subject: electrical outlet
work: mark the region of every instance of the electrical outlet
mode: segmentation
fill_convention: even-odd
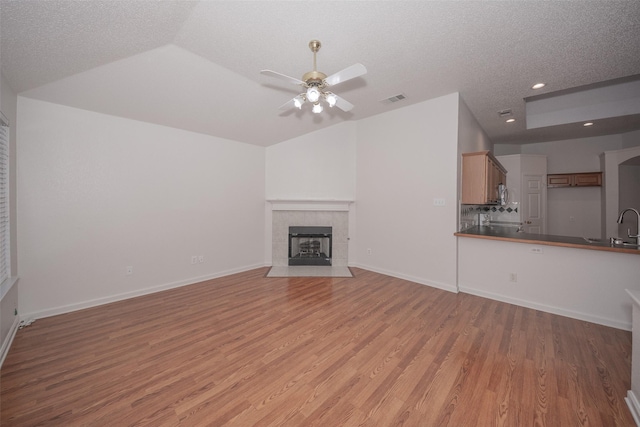
[[[434,198],[433,201],[433,205],[436,206],[445,206],[445,199],[441,198]]]
[[[532,247],[530,251],[535,254],[543,254],[543,249],[539,247]]]
[[[204,256],[202,255],[201,254],[198,258],[198,262],[201,263],[205,262],[204,261]]]
[[[127,266],[126,269],[126,275],[132,275],[133,273],[133,266]]]
[[[513,283],[517,283],[517,274],[515,273],[510,273],[509,276],[509,281]]]
[[[198,257],[194,255],[194,256],[191,257],[191,263],[192,265],[197,264],[198,260]]]
[[[372,250],[371,248],[367,248],[367,254],[370,255],[372,254]]]

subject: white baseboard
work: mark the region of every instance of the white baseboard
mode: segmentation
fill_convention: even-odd
[[[1,367],[8,353],[13,340],[17,331],[19,327],[20,321],[20,316],[15,316],[14,321],[7,335],[0,348],[0,367]]]
[[[381,269],[374,267],[356,263],[350,263],[349,266],[363,269],[393,277],[401,279],[436,288],[451,292],[457,293],[458,291],[457,286],[449,284],[425,279],[393,271]]]
[[[585,313],[545,304],[541,304],[529,301],[492,293],[462,285],[458,287],[449,284],[427,280],[393,271],[386,270],[358,263],[350,263],[349,265],[355,267],[398,278],[441,289],[452,292],[462,292],[524,307],[564,316],[590,322],[623,330],[631,331],[632,325],[628,322],[594,315],[590,313]]]
[[[592,315],[592,314],[565,309],[560,307],[537,303],[516,298],[509,297],[499,294],[492,293],[461,285],[458,291],[486,298],[516,305],[546,312],[576,319],[624,330],[631,331],[632,323]]]
[[[193,284],[226,276],[247,271],[265,266],[261,263],[255,265],[247,266],[215,273],[208,275],[197,277],[187,279],[138,290],[95,299],[35,312],[27,313],[21,316],[22,319],[39,319],[67,313],[123,300],[176,288]]]
[[[628,390],[627,396],[625,400],[629,408],[633,418],[637,426],[640,426],[640,404],[635,394],[632,390]]]

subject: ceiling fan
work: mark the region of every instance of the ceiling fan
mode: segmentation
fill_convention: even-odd
[[[315,113],[321,113],[324,108],[321,101],[323,101],[330,107],[337,107],[346,112],[351,110],[354,106],[343,98],[327,90],[328,87],[337,85],[346,81],[365,74],[367,71],[364,65],[357,63],[338,72],[329,76],[316,70],[316,54],[321,46],[321,42],[317,40],[310,40],[309,47],[313,53],[313,70],[304,74],[301,79],[294,78],[271,70],[261,70],[262,74],[302,86],[306,90],[289,101],[288,101],[280,107],[281,111],[294,107],[301,109],[303,104],[306,102],[312,103],[312,111]]]

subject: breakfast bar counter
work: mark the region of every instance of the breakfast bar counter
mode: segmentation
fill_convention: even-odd
[[[608,240],[604,241],[599,239],[551,235],[535,234],[519,232],[516,227],[509,227],[494,225],[484,225],[480,226],[474,226],[462,231],[454,233],[455,236],[460,237],[484,239],[544,245],[603,251],[636,254],[640,255],[640,251],[637,247],[620,245],[611,245]]]

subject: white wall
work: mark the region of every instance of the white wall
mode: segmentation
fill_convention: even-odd
[[[620,237],[627,237],[626,228],[624,224],[620,225],[616,221],[622,209],[620,192],[626,195],[630,191],[638,191],[639,184],[635,183],[635,188],[628,189],[624,187],[625,182],[621,183],[619,177],[620,165],[629,161],[633,162],[633,159],[640,157],[640,146],[636,146],[617,150],[605,151],[601,157],[601,162],[604,173],[604,179],[601,196],[605,202],[602,206],[602,221],[603,237],[606,238],[615,236]],[[635,199],[630,199],[625,196],[621,197],[631,202]],[[630,185],[634,185],[632,181]]]
[[[599,171],[603,170],[599,155],[606,151],[611,151],[640,146],[640,131],[626,133],[568,140],[518,145],[511,144],[495,144],[495,152],[500,155],[520,153],[525,154],[539,154],[546,155],[548,159],[548,173],[565,173]],[[582,237],[597,237],[610,234],[603,225],[604,218],[602,212],[605,202],[600,189],[592,188],[557,188],[548,190],[548,234]],[[604,181],[608,180],[605,175]]]
[[[599,156],[602,152],[610,150],[615,150],[623,148],[622,134],[604,136],[538,143],[522,145],[522,154],[539,154],[546,155],[548,160],[547,167],[549,174],[562,173],[591,172],[600,170],[600,163]]]
[[[569,188],[550,188],[547,192],[547,209],[548,215],[547,234],[580,237],[601,237],[601,187],[571,187]]]
[[[483,151],[486,150],[493,151],[493,145],[484,131],[480,126],[476,119],[462,99],[460,99],[458,111],[458,140],[460,153]]]
[[[602,233],[601,207],[603,202],[600,188],[586,188],[555,188],[547,190],[547,234],[581,237],[600,237]],[[600,156],[604,151],[621,149],[623,146],[622,134],[522,145],[522,154],[540,154],[547,155],[547,170],[548,174],[601,171]]]
[[[357,266],[449,290],[456,290],[456,242],[453,234],[456,230],[458,171],[458,94],[456,93],[358,121],[357,164],[357,209],[356,213],[357,237],[355,260]],[[432,203],[434,198],[445,199],[445,206],[437,207]]]
[[[495,156],[501,156],[521,154],[522,149],[522,145],[518,144],[494,144],[494,152],[493,152]]]
[[[626,133],[621,135],[622,143],[623,146],[620,148],[629,148],[633,147],[640,146],[640,129],[639,131],[635,131]]]
[[[460,96],[458,108],[458,153],[457,162],[458,180],[456,200],[458,206],[456,224],[460,224],[457,229],[459,230],[463,226],[462,221],[467,222],[470,220],[468,210],[464,217],[461,213],[462,205],[460,202],[461,198],[462,186],[461,172],[462,166],[462,153],[474,152],[487,150],[492,151],[493,145],[461,97]],[[475,214],[470,215],[475,218]]]
[[[456,223],[459,224],[457,229],[460,230],[467,228],[470,224],[474,224],[478,219],[478,214],[475,210],[476,206],[463,205],[460,203],[462,190],[462,153],[482,151],[492,151],[493,145],[469,109],[464,102],[462,98],[459,99],[458,123],[458,157],[457,161],[458,179],[457,196],[456,200],[458,205],[458,217]]]
[[[302,200],[309,199],[354,200],[356,192],[356,122],[344,122],[344,123],[301,136],[266,148],[266,199],[277,199]]]
[[[618,210],[621,211],[629,207],[635,208],[640,210],[640,165],[636,164],[632,165],[620,165],[618,171],[618,188],[620,192],[620,196]],[[622,143],[625,148],[640,147],[640,130],[622,135]],[[628,224],[634,220],[624,220],[626,221],[618,226],[618,236],[622,237],[626,237],[628,233],[630,227],[633,234],[637,230]]]
[[[347,201],[355,201],[356,185],[356,152],[357,128],[355,122],[346,122],[313,132],[266,148],[266,168],[265,184],[267,200],[326,201],[334,200]],[[274,261],[273,246],[274,245],[272,203],[265,203],[265,259],[268,264]],[[347,247],[344,264],[353,257],[356,242],[355,233],[355,205],[351,203],[348,215],[348,236],[342,236],[345,241],[341,244]],[[334,236],[334,251],[340,246],[336,240],[339,236]],[[325,205],[316,205],[315,209],[326,209]],[[334,262],[338,260],[334,256]]]
[[[19,167],[18,207],[21,309],[23,314],[49,315],[233,272],[265,264],[265,198],[356,198],[356,227],[350,264],[455,292],[458,282],[464,291],[569,315],[626,328],[628,308],[619,297],[619,289],[637,278],[636,259],[623,254],[605,254],[587,251],[546,247],[543,257],[532,259],[515,244],[453,237],[456,227],[459,152],[475,148],[473,120],[465,119],[456,93],[352,123],[346,123],[292,140],[267,149],[188,132],[20,98]],[[304,171],[295,166],[284,169],[286,159],[315,160],[313,169],[328,165],[337,176],[307,194],[293,178]],[[520,266],[518,292],[503,283],[514,266]],[[204,254],[206,263],[191,266],[190,256]],[[445,199],[445,207],[433,206],[433,198]],[[134,275],[124,276],[126,265],[134,265]],[[572,291],[571,299],[562,286]],[[498,259],[502,267],[493,270]]]
[[[640,166],[636,162],[632,165],[620,165],[618,171],[619,204],[618,208],[621,212],[624,208],[632,207],[640,210]],[[625,148],[640,147],[640,130],[622,135],[623,144]],[[634,235],[637,229],[633,227],[633,220],[625,219],[625,223],[618,225],[618,236],[622,237],[626,237],[628,233],[628,229],[631,228],[631,231]]]
[[[264,148],[156,125],[119,118],[20,97],[18,101],[18,232],[20,268],[20,311],[25,316],[45,316],[180,285],[264,265]],[[191,255],[204,255],[204,263],[191,265]],[[133,275],[125,275],[125,266],[133,266]]]
[[[509,197],[510,201],[520,202],[521,196],[520,192],[521,180],[521,163],[522,159],[520,154],[513,155],[495,156],[500,163],[507,171],[507,177],[506,184],[509,191]]]
[[[640,210],[640,165],[620,165],[618,177],[619,181],[619,210],[621,211],[626,208],[631,207]],[[634,221],[625,220],[621,231],[624,231],[626,237],[626,229],[631,228],[633,234],[636,231],[635,226],[630,226],[628,225]]]
[[[525,243],[517,243],[460,237],[458,241],[459,251],[459,281],[460,291],[545,311],[627,330],[631,329],[631,301],[624,289],[637,289],[640,275],[640,255],[548,246]],[[510,283],[510,273],[517,274],[517,283]],[[530,252],[533,247],[543,249],[542,254]]]

